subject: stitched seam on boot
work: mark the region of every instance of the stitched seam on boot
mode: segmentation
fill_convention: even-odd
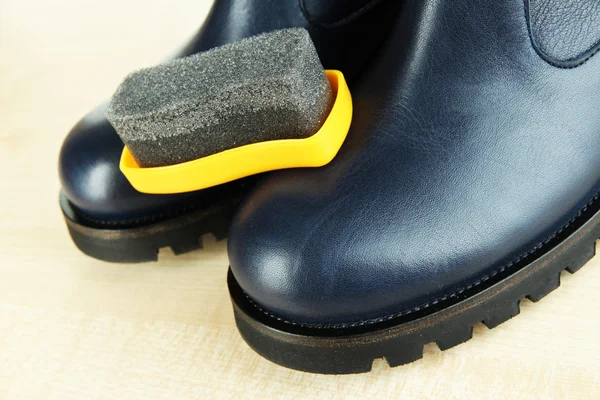
[[[562,69],[574,69],[586,63],[597,54],[600,52],[600,40],[591,46],[590,49],[582,53],[579,57],[563,61],[558,60],[549,55],[544,51],[542,50],[533,33],[530,9],[530,0],[524,0],[524,9],[527,29],[531,44],[538,55],[547,63],[555,67]]]
[[[69,202],[76,215],[83,220],[90,223],[102,226],[109,226],[114,229],[116,229],[124,225],[133,225],[143,223],[145,225],[137,226],[132,226],[123,229],[133,229],[142,227],[154,222],[162,222],[169,219],[178,217],[185,214],[196,211],[200,209],[201,203],[198,203],[183,207],[172,211],[149,215],[147,216],[136,218],[120,220],[100,220],[86,215],[80,212],[73,204]],[[223,210],[226,206],[221,205],[213,211],[216,212]]]
[[[167,212],[155,214],[137,218],[118,220],[102,220],[91,217],[75,210],[77,216],[84,220],[94,224],[100,225],[113,226],[135,224],[148,222],[152,222],[164,219],[176,217],[199,208],[198,205],[193,205]]]
[[[556,231],[544,240],[540,242],[530,250],[523,253],[513,260],[499,269],[469,284],[458,289],[451,294],[443,296],[431,301],[401,312],[386,316],[352,323],[327,324],[305,323],[298,323],[278,316],[264,309],[248,296],[247,292],[243,292],[248,301],[256,308],[264,314],[281,322],[288,324],[307,328],[324,329],[336,329],[351,328],[380,323],[411,314],[438,304],[461,294],[466,291],[478,286],[484,282],[509,269],[541,249],[558,236],[566,229],[575,223],[600,197],[600,193],[598,193],[573,217]]]

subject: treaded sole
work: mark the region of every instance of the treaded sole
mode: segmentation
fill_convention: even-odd
[[[174,254],[178,255],[203,248],[202,236],[209,233],[214,235],[217,240],[222,240],[226,238],[231,220],[237,208],[239,201],[233,201],[227,205],[189,212],[173,218],[158,222],[141,226],[121,229],[107,229],[91,227],[76,219],[76,215],[65,197],[61,194],[61,208],[71,237],[76,246],[85,254],[100,260],[119,263],[136,263],[157,261],[159,249],[167,247],[171,248]]]
[[[415,315],[410,319],[401,319],[359,330],[345,329],[319,329],[296,326],[284,323],[266,315],[256,308],[239,286],[230,270],[227,278],[234,310],[235,321],[242,336],[249,346],[266,358],[285,367],[308,372],[327,374],[345,374],[369,372],[375,359],[384,358],[391,367],[407,364],[422,358],[424,345],[435,342],[442,351],[467,341],[472,337],[473,325],[483,322],[490,330],[520,313],[519,303],[524,297],[537,302],[560,285],[560,276],[563,269],[573,273],[578,270],[595,255],[596,241],[600,236],[600,212],[597,212],[576,230],[535,260],[498,278],[477,292],[466,293],[461,298]]]

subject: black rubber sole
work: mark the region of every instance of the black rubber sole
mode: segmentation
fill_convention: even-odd
[[[76,246],[87,255],[103,261],[123,263],[133,263],[157,261],[159,249],[167,247],[171,248],[174,254],[178,255],[202,248],[202,236],[209,233],[214,235],[217,240],[226,239],[231,220],[239,204],[240,200],[232,200],[226,205],[221,205],[206,209],[187,212],[172,218],[149,224],[124,228],[107,228],[91,226],[78,217],[65,196],[61,192],[60,205],[71,237]]]
[[[497,275],[477,288],[423,310],[382,324],[365,326],[359,328],[325,329],[299,326],[280,321],[266,314],[251,301],[239,286],[230,270],[228,276],[228,283],[234,310],[235,321],[242,336],[249,346],[266,358],[285,367],[308,372],[327,374],[344,374],[369,372],[375,359],[384,358],[391,367],[407,364],[422,358],[424,345],[435,342],[442,351],[467,341],[472,337],[473,325],[482,321],[490,330],[520,313],[520,300],[524,297],[536,302],[559,286],[561,272],[565,269],[573,274],[595,255],[596,241],[600,236],[600,212],[596,212],[582,225],[552,242],[548,249],[541,249],[535,253],[536,258]]]

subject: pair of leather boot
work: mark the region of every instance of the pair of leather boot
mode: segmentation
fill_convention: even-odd
[[[520,298],[540,299],[558,286],[562,269],[575,272],[595,254],[595,241],[600,235],[600,52],[600,3],[593,0],[425,0],[285,1],[217,1],[203,28],[181,56],[264,31],[300,25],[309,29],[325,67],[340,69],[350,77],[355,112],[349,136],[336,158],[324,168],[280,171],[185,195],[153,196],[135,192],[117,170],[122,143],[99,111],[83,119],[68,136],[61,154],[62,207],[77,245],[91,256],[118,261],[138,261],[156,258],[157,247],[171,246],[177,253],[199,247],[199,236],[207,231],[223,237],[230,225],[228,250],[231,264],[228,281],[239,331],[250,346],[267,358],[291,368],[324,373],[368,372],[374,359],[384,357],[392,367],[419,359],[424,345],[434,341],[443,350],[470,339],[474,323],[483,321],[490,329],[519,313]]]

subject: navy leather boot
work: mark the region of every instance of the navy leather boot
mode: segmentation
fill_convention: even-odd
[[[59,168],[62,187],[60,202],[70,233],[76,245],[85,253],[93,257],[109,261],[130,262],[156,260],[158,248],[170,246],[176,254],[201,247],[201,235],[212,232],[219,240],[226,235],[232,215],[257,178],[251,178],[192,193],[173,195],[152,195],[137,193],[122,174],[118,167],[123,145],[117,134],[104,116],[105,103],[83,118],[68,135],[61,150]],[[343,70],[350,84],[358,79],[364,67],[379,48],[395,20],[400,3],[389,0],[337,0],[333,1],[313,0],[217,0],[200,31],[177,56],[182,57],[263,32],[290,27],[306,27],[310,33],[325,67]]]
[[[384,357],[392,367],[420,359],[425,344],[435,342],[443,350],[471,339],[473,325],[481,321],[490,329],[519,313],[519,300],[526,296],[535,302],[557,287],[562,269],[575,272],[595,254],[595,240],[600,237],[600,47],[600,3],[594,0],[407,0],[402,16],[369,72],[354,91],[355,117],[346,143],[332,163],[324,168],[280,171],[264,179],[246,201],[232,223],[229,242],[230,269],[229,282],[238,329],[251,347],[272,361],[296,369],[324,373],[351,373],[369,371],[374,359]]]

